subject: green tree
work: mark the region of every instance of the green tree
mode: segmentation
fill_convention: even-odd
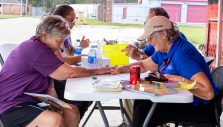
[[[29,4],[31,4],[33,6],[43,6],[44,5],[44,1],[42,0],[29,0]]]

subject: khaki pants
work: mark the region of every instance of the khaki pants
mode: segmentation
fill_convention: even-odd
[[[132,125],[133,115],[133,109],[134,101],[136,100],[131,100],[127,99],[129,100],[125,99],[122,99],[123,105],[123,107],[127,114],[130,120],[130,122],[126,116],[125,114],[124,117],[124,122],[128,125]],[[169,125],[168,124],[165,124],[161,125],[156,127],[169,127]]]
[[[122,100],[124,109],[126,112],[130,120],[129,122],[128,117],[127,119],[126,115],[124,115],[124,120],[127,125],[131,125],[133,117],[133,110],[134,100],[130,100],[124,99]]]

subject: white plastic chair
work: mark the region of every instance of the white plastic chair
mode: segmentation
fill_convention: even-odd
[[[8,56],[11,52],[11,51],[17,47],[17,44],[9,43],[4,43],[6,44],[1,44],[0,47],[0,62],[3,67],[4,62],[7,58]]]
[[[205,58],[204,56],[205,61],[208,65],[208,66],[214,61],[214,57],[210,56],[206,56]]]

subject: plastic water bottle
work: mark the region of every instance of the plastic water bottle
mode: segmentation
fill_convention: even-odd
[[[97,57],[96,59],[97,54],[95,49],[93,48],[92,47],[89,51],[88,56],[88,63],[91,64],[95,64],[96,62]]]
[[[82,48],[80,46],[80,39],[77,39],[75,44],[74,51],[74,55],[81,55],[82,51]]]
[[[100,58],[98,59],[102,58],[102,53],[101,44],[97,43],[97,49],[96,50],[97,54],[97,58]]]
[[[96,53],[96,58],[102,58],[102,54],[101,47],[99,43],[93,43],[95,44],[91,44],[91,49],[95,49]]]

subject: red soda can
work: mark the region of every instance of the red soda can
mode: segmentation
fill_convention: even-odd
[[[140,67],[137,65],[133,65],[135,66],[131,66],[130,69],[130,84],[134,85],[137,84],[137,81],[140,81]]]

